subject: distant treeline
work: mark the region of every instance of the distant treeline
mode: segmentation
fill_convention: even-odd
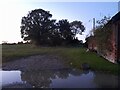
[[[11,43],[3,42],[2,45],[13,45],[20,44],[30,44],[30,42],[25,42],[23,43],[23,41],[15,43]]]
[[[20,41],[22,42],[12,43],[3,42],[2,45],[17,45],[30,44],[34,44],[30,42],[26,42]],[[79,43],[75,44],[77,43],[73,43],[72,45],[67,45],[65,46],[69,46],[72,47],[70,46],[79,47],[86,47],[86,41],[84,44],[82,40],[80,40]],[[44,46],[48,46],[50,45],[46,45]],[[43,46],[42,44],[41,46]]]

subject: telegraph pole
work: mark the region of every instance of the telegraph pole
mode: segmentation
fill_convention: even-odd
[[[95,30],[95,18],[93,18],[93,30]]]
[[[95,30],[95,18],[93,18],[93,33]]]

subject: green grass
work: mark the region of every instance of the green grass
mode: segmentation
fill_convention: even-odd
[[[2,48],[2,63],[3,63],[15,60],[16,59],[29,56],[33,55],[42,54],[52,54],[57,55],[63,58],[67,64],[73,63],[72,64],[71,66],[77,68],[81,69],[81,64],[84,63],[88,63],[92,69],[98,71],[107,72],[115,74],[119,73],[118,72],[118,65],[114,64],[113,64],[110,62],[101,57],[100,57],[96,54],[92,52],[86,52],[86,49],[84,48],[78,48],[68,47],[70,48],[64,47],[36,47],[31,45],[27,45],[26,44],[22,45],[3,45]]]

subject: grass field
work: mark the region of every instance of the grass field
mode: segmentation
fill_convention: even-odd
[[[29,45],[24,44],[22,45],[3,45],[2,48],[2,63],[9,62],[19,58],[25,57],[33,55],[42,54],[50,54],[57,55],[63,58],[68,64],[72,63],[71,67],[79,68],[79,69],[81,68],[81,64],[84,63],[88,63],[93,70],[105,72],[109,72],[115,74],[119,73],[118,72],[118,66],[117,64],[113,64],[110,62],[99,56],[95,53],[91,52],[86,52],[86,49],[85,48],[81,48],[67,47],[69,48],[65,47],[36,47],[29,44]]]

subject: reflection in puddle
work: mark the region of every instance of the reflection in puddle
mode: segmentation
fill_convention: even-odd
[[[26,84],[25,83],[27,82],[23,82],[21,79],[21,71],[0,71],[1,76],[2,75],[2,81],[1,79],[2,83],[2,87],[6,87],[7,88],[11,87],[14,88],[15,87],[16,88],[23,87],[23,88],[27,86],[25,86]],[[1,74],[1,73],[2,73],[2,74]]]
[[[70,88],[90,88],[107,87],[114,87],[114,88],[118,86],[117,79],[118,81],[118,77],[113,75],[96,73],[91,71],[85,71],[87,72],[80,71],[76,69],[69,69],[65,70],[51,70],[35,71],[28,71],[24,72],[18,71],[0,71],[1,74],[2,72],[2,87],[5,88],[33,88],[31,87],[38,88]],[[111,81],[112,79],[112,83]]]
[[[21,72],[19,71],[2,71],[2,84],[4,85],[14,83],[21,83],[22,82],[21,78],[20,74],[21,76]]]
[[[57,76],[54,80],[53,78],[50,88],[51,87],[59,88],[57,87],[63,88],[61,87],[66,88],[66,87],[71,88],[94,88],[98,86],[94,83],[93,79],[94,81],[94,74],[91,72],[89,72],[89,73],[85,75],[86,74],[82,74],[78,76],[73,76],[75,75],[69,74],[70,75],[66,78],[68,79],[62,79],[58,77]]]

